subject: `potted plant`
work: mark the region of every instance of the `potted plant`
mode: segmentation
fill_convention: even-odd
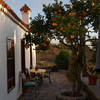
[[[96,85],[96,70],[95,72],[94,67],[88,67],[87,71],[88,77],[88,84],[91,85]]]

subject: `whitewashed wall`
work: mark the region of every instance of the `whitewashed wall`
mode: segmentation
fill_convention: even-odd
[[[25,31],[22,29],[10,19],[6,16],[0,12],[0,100],[18,100],[16,99],[20,96],[21,92],[21,83],[19,77],[19,73],[21,70],[21,39],[23,38]],[[16,80],[15,87],[10,93],[7,93],[7,54],[6,41],[7,37],[12,38],[14,38],[14,41],[16,41],[15,44],[15,74],[16,72],[15,76]],[[25,58],[26,62],[26,67],[29,67],[30,65],[30,57],[29,57],[30,55],[29,50],[25,50],[26,52],[26,56],[25,54],[26,60]]]
[[[32,65],[33,63],[32,67],[35,68],[36,66],[36,50],[34,49],[36,49],[34,44],[33,43],[32,50],[32,63],[33,61]]]

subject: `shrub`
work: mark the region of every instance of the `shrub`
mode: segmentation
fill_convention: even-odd
[[[70,54],[68,51],[60,51],[59,54],[56,55],[55,59],[55,63],[58,68],[63,69],[68,69],[69,64],[69,60]]]

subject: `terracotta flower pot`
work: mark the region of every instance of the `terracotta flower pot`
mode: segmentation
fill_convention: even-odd
[[[88,77],[88,84],[91,85],[96,85],[96,76],[91,76],[93,77]]]

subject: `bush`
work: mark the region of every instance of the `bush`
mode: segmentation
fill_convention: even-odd
[[[67,51],[60,51],[60,53],[56,55],[55,60],[56,66],[61,69],[68,69],[70,57],[69,59],[70,55],[71,54]]]

